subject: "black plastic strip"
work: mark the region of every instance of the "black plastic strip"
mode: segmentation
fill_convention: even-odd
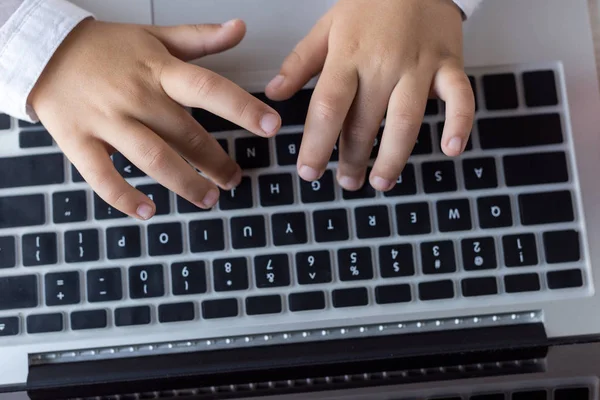
[[[300,379],[309,376],[324,376],[405,369],[440,367],[454,365],[512,360],[545,356],[547,340],[543,324],[538,323],[521,325],[375,337],[293,344],[278,346],[258,347],[93,361],[57,364],[35,365],[30,367],[27,386],[32,398],[70,398],[153,391],[159,391],[257,382],[267,380]]]

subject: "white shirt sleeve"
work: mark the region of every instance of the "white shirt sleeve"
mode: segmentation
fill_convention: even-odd
[[[462,10],[465,17],[467,19],[472,15],[475,10],[480,4],[483,0],[453,0],[456,5]]]
[[[93,17],[91,13],[76,6],[65,0],[0,0],[3,3],[7,1],[0,9],[0,22],[7,12],[13,12],[0,27],[0,112],[30,122],[38,122],[37,117],[27,101],[30,93],[52,56],[68,34],[85,18]]]

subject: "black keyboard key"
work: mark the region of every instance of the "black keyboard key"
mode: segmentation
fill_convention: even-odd
[[[552,271],[547,273],[548,287],[553,290],[560,289],[574,288],[583,287],[583,278],[581,270],[577,269],[569,269],[571,270],[557,271]]]
[[[439,107],[438,100],[436,99],[428,99],[426,105],[425,114],[426,116],[435,115],[439,114]]]
[[[503,159],[506,184],[510,187],[568,182],[569,178],[566,156],[564,152],[552,152],[550,153],[539,153],[520,155],[515,155],[505,156]]]
[[[60,223],[79,222],[87,220],[87,207],[86,192],[82,190],[81,191],[61,192],[57,192],[52,195],[53,211],[53,219],[54,223]]]
[[[251,179],[248,177],[243,177],[239,185],[236,187],[228,191],[221,190],[219,201],[219,206],[221,210],[235,210],[252,208],[254,204],[253,200]]]
[[[484,394],[471,396],[469,400],[505,400],[505,396],[504,393],[488,393],[490,394]]]
[[[280,101],[275,101],[271,100],[263,93],[253,93],[253,95],[266,104],[272,107],[281,117],[283,126],[298,125],[304,125],[307,116],[308,110],[312,96],[313,89],[301,89],[288,100]]]
[[[339,161],[339,139],[338,139],[333,148],[330,158],[330,162],[335,162]]]
[[[565,230],[561,231],[557,231],[545,232],[543,235],[546,262],[553,264],[572,262],[579,261],[581,258],[580,237],[578,232],[574,230]]]
[[[320,179],[312,182],[308,182],[302,179],[300,181],[301,199],[303,203],[309,203],[330,202],[335,200],[334,182],[332,170],[326,170]]]
[[[267,288],[289,286],[290,284],[290,272],[289,259],[287,254],[276,254],[272,255],[255,256],[254,260],[254,264],[256,283],[257,288]]]
[[[518,199],[519,203],[521,221],[523,225],[553,224],[563,222],[570,222],[574,220],[574,214],[572,197],[570,191],[557,191],[551,192],[525,194],[519,195]]]
[[[223,291],[228,291],[245,290],[249,288],[248,269],[246,258],[239,257],[237,258],[218,259],[213,261],[214,290],[218,292]]]
[[[554,393],[554,400],[588,400],[590,397],[590,392],[589,388],[585,387],[580,387],[576,388],[564,388],[556,389]]]
[[[466,189],[470,190],[489,189],[498,187],[497,169],[494,158],[488,157],[490,158],[467,159],[463,160],[463,171]]]
[[[302,133],[294,133],[292,134],[281,134],[277,135],[275,139],[277,159],[279,166],[296,165],[298,156],[300,149],[302,138]]]
[[[57,239],[56,233],[35,233],[31,234],[27,234],[22,236],[22,261],[24,266],[35,266],[56,264],[58,260]]]
[[[16,266],[16,239],[12,236],[5,236],[0,238],[0,269],[8,268],[12,268]]]
[[[41,225],[45,224],[46,218],[44,194],[34,194],[32,195],[13,196],[5,197],[0,197],[0,229]]]
[[[469,81],[473,91],[475,103],[475,110],[477,111],[479,107],[478,100],[477,91],[477,87],[476,78],[473,76],[468,76]]]
[[[141,185],[135,186],[138,190],[145,194],[155,203],[156,209],[155,215],[165,215],[170,214],[171,210],[170,201],[170,193],[168,189],[161,185],[157,184],[149,184],[145,185]]]
[[[63,330],[64,321],[63,320],[63,314],[59,313],[52,314],[39,314],[29,315],[27,318],[27,333],[31,334],[59,332]]]
[[[509,196],[495,196],[493,197],[486,197],[478,198],[477,201],[478,212],[480,227],[484,229],[506,227],[513,226],[511,202]]]
[[[342,249],[338,250],[338,256],[339,278],[342,281],[347,281],[366,280],[373,279],[373,263],[370,248],[353,248],[351,249]]]
[[[20,321],[18,317],[0,317],[0,337],[14,336],[20,334]]]
[[[463,266],[466,271],[477,271],[497,268],[497,260],[496,255],[495,242],[493,237],[482,237],[484,238],[463,239],[461,243],[463,260]]]
[[[87,230],[71,231],[67,231],[64,236],[65,254],[65,260],[67,263],[90,262],[99,260],[99,235],[97,229],[85,229]]]
[[[238,316],[239,312],[238,305],[238,300],[233,298],[227,298],[229,299],[207,300],[202,302],[202,314],[204,319],[210,319],[227,318],[234,317]]]
[[[546,400],[548,399],[547,395],[546,390],[533,390],[529,391],[525,391],[513,392],[511,400]]]
[[[379,286],[375,288],[375,301],[379,304],[383,305],[385,304],[406,303],[412,301],[412,297],[410,285],[406,284],[399,284],[397,285],[391,285]]]
[[[437,300],[450,299],[454,297],[454,283],[450,280],[444,280],[440,281],[422,282],[418,284],[419,296],[420,301],[430,301]]]
[[[469,199],[457,199],[453,200],[438,201],[437,203],[438,226],[441,232],[450,232],[472,230],[472,225]]]
[[[384,192],[384,197],[393,197],[413,195],[417,193],[417,189],[415,173],[415,169],[413,164],[406,164],[400,176],[397,180],[395,186],[391,190]]]
[[[338,289],[332,291],[332,303],[335,308],[343,308],[354,307],[367,306],[369,303],[369,297],[368,292],[366,288],[351,288],[347,289]]]
[[[225,249],[224,226],[223,220],[219,219],[214,219],[210,220],[192,221],[189,224],[190,248],[193,253],[197,253],[215,251],[220,251]]]
[[[158,308],[158,319],[160,323],[169,323],[189,321],[193,321],[195,318],[195,306],[193,302],[183,302],[181,303],[161,304]]]
[[[453,241],[441,241],[439,242],[431,242],[421,243],[421,248],[422,268],[424,274],[438,274],[451,273],[457,271],[454,247]]]
[[[387,206],[371,206],[369,207],[359,207],[355,209],[356,234],[359,239],[390,237],[391,233],[389,215]]]
[[[420,155],[431,154],[433,150],[433,147],[431,133],[431,128],[429,124],[422,124],[420,131],[412,151],[412,155]]]
[[[85,182],[84,178],[81,175],[74,165],[71,165],[71,175],[72,181],[76,183]]]
[[[298,244],[304,244],[308,242],[308,238],[306,216],[303,212],[298,212],[296,213],[287,213],[275,214],[271,217],[273,244],[276,246],[282,246]]]
[[[190,202],[178,195],[177,194],[176,199],[177,212],[181,214],[187,214],[194,213],[207,212],[211,210],[209,209],[201,208]]]
[[[130,297],[133,299],[157,297],[161,297],[165,294],[163,270],[163,266],[159,264],[152,265],[134,266],[129,268],[129,287]]]
[[[325,210],[315,211],[313,214],[313,218],[315,238],[316,241],[321,243],[325,242],[344,241],[349,239],[349,232],[347,212],[345,209],[337,209],[333,210]]]
[[[119,219],[126,218],[127,215],[116,209],[107,203],[102,199],[94,192],[94,218],[97,220],[102,220]]]
[[[422,164],[422,170],[424,189],[426,193],[434,193],[451,192],[457,190],[457,183],[454,163],[451,161],[443,161],[439,162],[427,162]]]
[[[442,143],[443,133],[445,126],[445,121],[442,121],[437,123],[437,140],[438,148],[440,152],[443,152],[442,147]],[[473,147],[472,138],[472,133],[468,138],[466,146],[464,148],[464,152],[472,151]]]
[[[144,177],[146,174],[143,172],[121,154],[116,152],[112,157],[115,168],[124,178],[131,178]]]
[[[0,113],[0,130],[6,130],[10,129],[11,125],[11,117],[5,114]]]
[[[277,314],[281,313],[283,309],[282,304],[281,295],[267,295],[265,296],[255,296],[246,298],[245,302],[246,310],[247,315],[256,315]]]
[[[205,293],[207,290],[207,284],[205,262],[203,261],[191,261],[189,262],[172,263],[171,268],[172,293],[175,295],[184,295]]]
[[[495,277],[486,277],[482,278],[470,278],[462,280],[461,284],[463,296],[468,297],[474,297],[494,295],[498,294],[498,288],[497,281]]]
[[[100,329],[108,327],[107,314],[106,310],[88,310],[86,311],[76,311],[70,314],[71,329],[76,330],[81,330]]]
[[[230,220],[230,225],[232,241],[232,245],[234,249],[241,249],[265,247],[266,245],[266,236],[265,219],[263,215],[259,216],[235,217]]]
[[[299,284],[316,284],[332,282],[332,273],[331,260],[329,251],[312,251],[308,252],[296,253],[296,264],[297,280]]]
[[[47,306],[58,306],[74,304],[78,304],[81,300],[80,295],[80,280],[78,271],[74,271],[70,272],[52,273],[45,275],[45,298]]]
[[[87,293],[89,303],[115,301],[123,299],[122,278],[121,268],[109,268],[107,269],[95,269],[87,271]]]
[[[376,197],[376,192],[374,188],[370,184],[368,179],[365,179],[363,185],[360,189],[353,191],[349,191],[342,188],[342,195],[343,199],[347,200],[351,200],[368,199]],[[366,175],[368,177],[370,174],[371,168],[368,168]]]
[[[485,102],[487,110],[500,110],[515,109],[519,106],[517,91],[516,78],[513,73],[504,73],[506,74],[484,75],[482,79],[485,98]]]
[[[30,308],[38,306],[38,279],[36,275],[26,275],[22,276],[0,277],[0,310],[6,310]]]
[[[551,114],[545,114],[518,116],[495,118],[482,118],[477,121],[479,133],[480,143],[482,149],[520,148],[525,147],[548,145],[563,143],[563,137],[560,115],[556,113]]]
[[[125,227],[111,227],[106,230],[106,235],[107,257],[112,260],[116,259],[133,258],[141,257],[141,249],[140,226],[127,226]]]
[[[320,310],[325,309],[326,303],[325,294],[321,291],[313,291],[311,292],[307,292],[291,293],[288,298],[289,307],[292,312],[296,312],[316,310]]]
[[[183,248],[182,227],[180,223],[174,222],[175,223],[155,224],[148,225],[147,231],[148,237],[148,252],[150,256],[157,256],[179,254],[183,253]]]
[[[522,74],[525,95],[526,105],[529,107],[551,106],[558,105],[558,97],[554,71],[550,70],[540,70],[538,71],[529,71]]]
[[[519,235],[509,235],[503,237],[503,244],[505,263],[506,267],[519,267],[537,265],[538,261],[536,240],[534,234],[521,234]]]
[[[151,311],[149,306],[137,306],[133,307],[129,307],[119,308],[115,309],[115,324],[117,327],[130,326],[146,325],[150,324],[151,320]]]
[[[22,120],[18,120],[18,127],[21,128],[39,128],[43,127],[42,123],[38,121],[38,122],[31,123],[27,121]]]
[[[64,157],[62,153],[57,153],[53,154],[45,154],[16,157],[0,158],[0,189],[21,187],[47,185],[64,183],[65,179],[64,172]]]
[[[225,152],[229,154],[229,148],[228,141],[225,139],[218,139],[217,142]]]
[[[415,274],[414,258],[412,245],[408,244],[381,246],[379,249],[379,259],[380,273],[383,278],[391,278],[411,276]]]
[[[259,185],[260,201],[262,206],[266,207],[284,205],[289,205],[294,203],[294,194],[293,183],[291,174],[274,174],[272,175],[263,175],[259,177]]]
[[[269,167],[270,163],[270,158],[269,143],[268,139],[260,137],[248,137],[246,138],[239,138],[235,140],[235,152],[236,160],[240,167],[244,170]]]
[[[53,138],[47,131],[43,130],[29,130],[25,131],[21,131],[19,134],[19,147],[24,149],[28,148],[32,148],[49,147],[53,146]]]
[[[431,224],[429,206],[427,203],[408,203],[406,204],[399,204],[395,206],[397,224],[398,235],[418,235],[431,233]]]
[[[225,119],[211,113],[203,109],[193,108],[192,111],[192,115],[207,131],[212,133],[217,132],[235,130],[240,130],[241,128],[237,125]]]
[[[514,293],[529,292],[538,291],[541,289],[540,282],[538,274],[534,273],[530,273],[528,274],[512,275],[508,275],[504,277],[505,288],[507,293]]]

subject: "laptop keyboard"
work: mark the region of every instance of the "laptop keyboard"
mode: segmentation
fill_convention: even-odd
[[[567,114],[560,67],[517,66],[469,70],[477,101],[476,123],[465,154],[452,160],[441,153],[440,142],[444,116],[442,103],[431,99],[411,160],[389,193],[378,193],[367,184],[355,193],[342,190],[335,180],[337,146],[326,174],[317,183],[301,181],[294,170],[311,90],[304,90],[289,101],[274,105],[282,114],[285,127],[273,140],[254,137],[225,121],[196,109],[192,112],[244,169],[244,178],[237,189],[222,193],[218,206],[209,211],[202,210],[159,185],[119,154],[113,156],[115,167],[129,182],[156,201],[157,215],[151,221],[138,222],[113,209],[93,193],[39,124],[33,125],[0,116],[0,138],[16,149],[0,158],[0,334],[18,341],[34,341],[34,334],[59,334],[68,339],[68,331],[90,331],[92,336],[119,335],[122,327],[138,326],[146,332],[154,325],[186,323],[189,330],[215,322],[239,328],[312,322],[326,326],[329,320],[383,315],[391,321],[402,321],[403,315],[412,313],[520,304],[589,295],[590,279]],[[373,145],[372,160],[376,158],[382,132]]]

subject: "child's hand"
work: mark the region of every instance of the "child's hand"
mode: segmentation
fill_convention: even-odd
[[[340,0],[320,21],[284,62],[280,74],[267,87],[267,95],[274,100],[286,99],[300,89],[313,77],[322,72],[312,98],[298,161],[299,172],[302,178],[310,181],[319,178],[323,173],[337,139],[341,131],[338,177],[341,186],[349,190],[356,190],[363,185],[373,143],[387,109],[386,125],[379,152],[370,177],[370,183],[377,190],[386,191],[392,188],[408,160],[417,139],[429,93],[433,92],[446,103],[446,120],[442,143],[443,151],[450,156],[459,155],[464,149],[471,131],[474,115],[474,98],[468,79],[463,70],[462,41],[462,12],[451,0]]]
[[[245,33],[245,26],[241,20],[219,25],[160,27],[115,24],[86,20],[71,33],[56,52],[31,94],[30,104],[63,151],[98,195],[115,208],[132,217],[147,219],[155,213],[155,205],[150,199],[127,183],[114,168],[108,155],[116,150],[158,182],[201,208],[210,208],[218,201],[219,191],[215,183],[226,190],[238,185],[241,179],[241,169],[224,151],[213,137],[202,128],[182,106],[202,108],[233,122],[257,135],[271,136],[277,132],[281,123],[279,115],[272,109],[228,80],[210,71],[185,62],[238,45]],[[199,175],[185,160],[205,173],[209,180]]]

